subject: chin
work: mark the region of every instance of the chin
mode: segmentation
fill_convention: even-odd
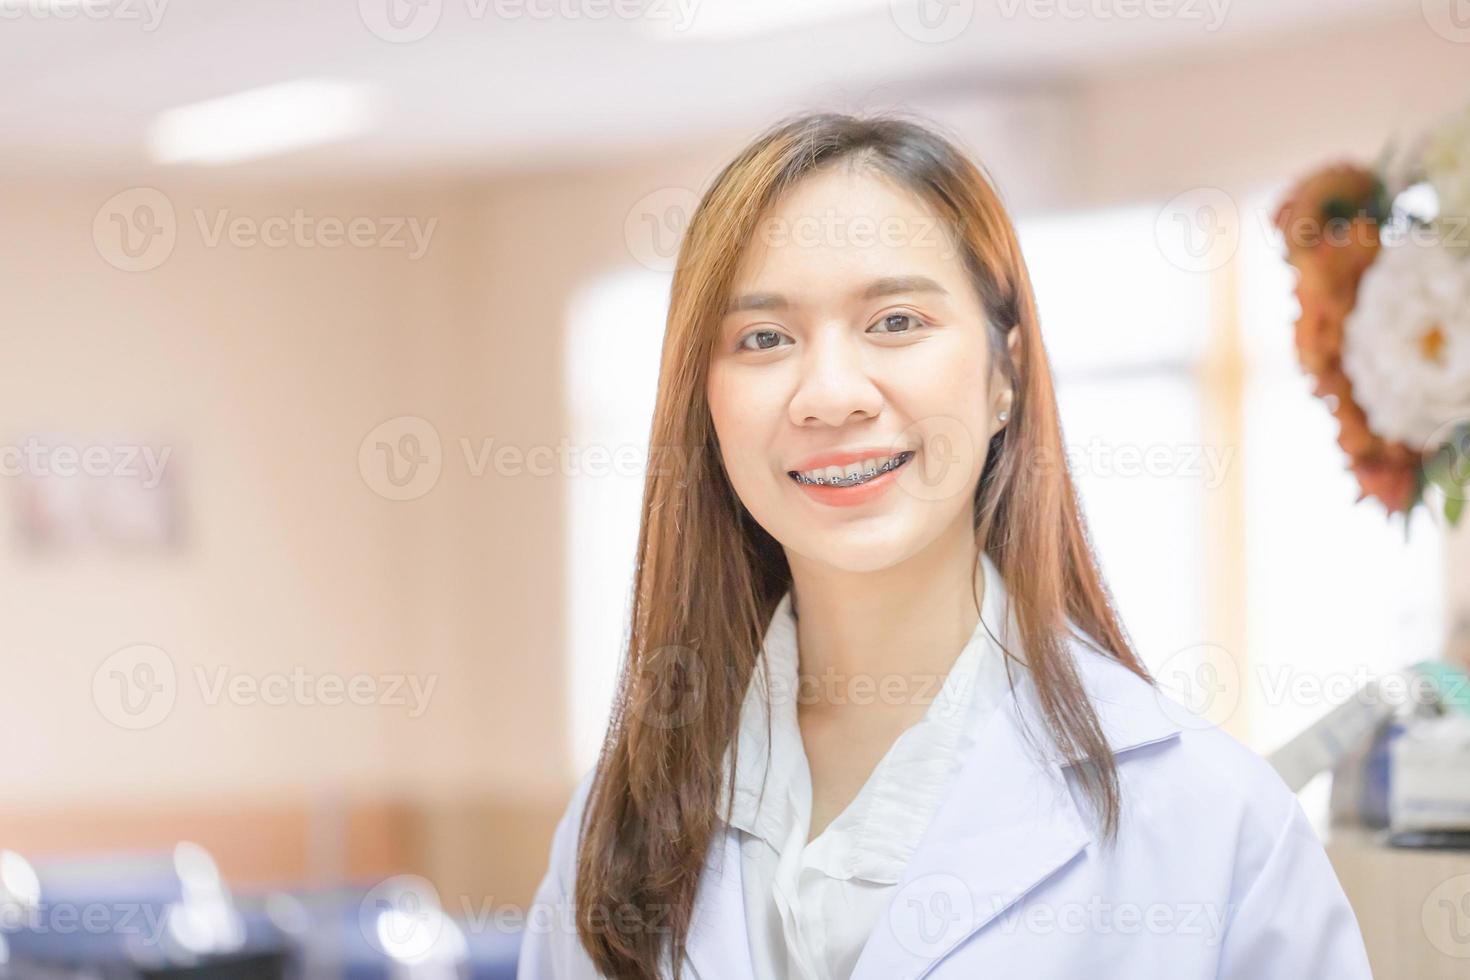
[[[888,517],[882,520],[868,523],[861,522],[817,536],[811,527],[804,528],[790,543],[782,542],[784,547],[810,562],[818,563],[843,571],[857,573],[878,571],[898,565],[922,549],[928,540],[911,527],[900,527],[894,518]],[[884,527],[873,526],[886,522],[894,526]]]

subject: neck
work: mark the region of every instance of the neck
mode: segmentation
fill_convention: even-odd
[[[838,695],[883,698],[884,683],[907,685],[945,677],[978,625],[985,578],[978,565],[979,551],[966,514],[961,525],[940,536],[926,548],[894,566],[858,573],[811,561],[787,552],[792,574],[792,595],[796,605],[800,679],[804,689],[823,699]]]

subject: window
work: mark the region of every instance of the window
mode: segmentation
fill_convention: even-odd
[[[1207,488],[1225,477],[1205,437],[1204,405],[1199,381],[1209,319],[1209,296],[1206,278],[1171,265],[1155,241],[1155,207],[1130,207],[1018,221],[1018,231],[1037,297],[1043,339],[1052,363],[1066,449],[1100,565],[1125,624],[1147,665],[1156,670],[1175,652],[1198,645],[1207,632],[1203,521]]]
[[[1096,550],[1119,611],[1145,663],[1166,682],[1174,672],[1213,669],[1234,689],[1200,708],[1257,751],[1267,753],[1328,712],[1332,687],[1312,693],[1312,682],[1358,680],[1439,653],[1443,634],[1440,537],[1430,518],[1420,514],[1406,543],[1401,520],[1388,523],[1375,503],[1355,504],[1356,487],[1335,444],[1335,424],[1297,366],[1292,345],[1291,273],[1281,257],[1268,220],[1282,188],[1267,188],[1219,214],[1240,243],[1225,260],[1208,268],[1171,251],[1159,206],[1141,205],[1027,219],[1018,223],[1056,379],[1063,434]],[[569,521],[573,740],[578,772],[594,762],[626,640],[643,473],[639,468],[571,480]],[[575,443],[646,451],[670,281],[667,275],[632,268],[604,276],[585,290],[571,307],[567,370]]]
[[[671,276],[635,267],[606,274],[583,289],[569,306],[566,372],[572,444],[583,451],[592,446],[602,448],[613,463],[572,473],[568,481],[567,552],[570,659],[569,666],[572,763],[577,776],[593,766],[604,735],[619,668],[625,655],[644,475]]]

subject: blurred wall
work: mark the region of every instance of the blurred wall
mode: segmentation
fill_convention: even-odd
[[[554,446],[565,433],[561,327],[571,292],[601,272],[633,263],[623,226],[636,201],[661,188],[702,189],[744,134],[682,152],[601,168],[478,181],[326,186],[159,177],[153,181],[179,214],[179,239],[170,258],[151,272],[123,272],[106,263],[90,235],[97,208],[131,182],[7,183],[1,190],[0,442],[57,431],[80,440],[136,439],[171,445],[185,505],[186,545],[175,555],[35,559],[0,549],[0,716],[16,744],[0,784],[0,846],[57,845],[56,828],[114,847],[121,827],[228,826],[209,818],[249,810],[297,849],[262,871],[260,849],[224,855],[236,879],[306,873],[320,880],[410,865],[454,892],[525,901],[544,867],[546,841],[572,781],[565,712],[563,492],[555,477],[475,475],[467,458],[485,445]],[[1415,24],[1400,30],[1378,29],[1247,51],[1219,60],[1148,66],[1065,90],[1079,111],[1079,182],[1055,188],[1056,206],[1168,197],[1194,186],[1245,187],[1348,154],[1371,159],[1384,135],[1454,103],[1470,86],[1470,58]],[[377,674],[436,678],[426,712],[414,719],[405,707],[204,704],[195,670]],[[206,215],[414,216],[438,221],[421,258],[393,249],[207,245],[196,224],[196,208]],[[180,681],[169,717],[143,732],[118,729],[92,701],[94,673],[114,650],[141,642],[166,650]],[[359,447],[375,425],[404,415],[427,420],[440,440],[442,474],[431,490],[414,500],[385,500],[358,468]],[[1470,567],[1463,534],[1452,556],[1455,570]],[[228,853],[239,823],[213,843]],[[1463,573],[1457,602],[1470,607]]]
[[[213,811],[257,810],[261,827],[288,825],[311,837],[297,843],[309,872],[326,881],[349,869],[336,833],[363,807],[374,813],[369,840],[394,839],[393,820],[443,827],[412,847],[432,852],[479,808],[530,808],[538,831],[561,795],[560,555],[556,488],[470,476],[455,439],[495,435],[550,442],[560,426],[554,325],[498,293],[497,278],[525,274],[498,251],[497,212],[482,189],[238,185],[155,180],[173,205],[178,239],[170,256],[150,271],[119,271],[93,242],[93,216],[124,185],[62,182],[0,189],[0,290],[6,310],[0,322],[0,440],[12,446],[37,433],[80,443],[133,441],[170,448],[183,502],[184,545],[174,554],[28,556],[10,542],[0,553],[0,617],[7,682],[0,686],[0,714],[23,751],[10,753],[1,783],[0,841],[23,850],[74,808],[88,808],[102,825],[75,845],[115,846],[107,828],[129,823],[108,809],[205,824]],[[376,493],[358,465],[359,445],[379,422],[406,414],[427,419],[445,436],[443,476],[417,500],[391,501]],[[150,643],[168,656],[178,683],[172,710],[144,730],[120,729],[93,698],[94,675],[116,649]],[[324,248],[308,237],[279,248],[209,239],[220,217],[256,222],[303,212],[314,219],[368,216],[380,223],[368,246]],[[383,703],[323,705],[315,693],[279,705],[228,696],[207,703],[223,667],[232,678],[370,676]],[[421,256],[393,246],[389,219],[414,216],[431,232]],[[522,860],[521,840],[498,841],[482,830],[479,850],[504,848],[512,865]],[[229,859],[230,840],[215,841],[238,879],[262,874]],[[545,745],[527,745],[528,732],[556,732]],[[506,879],[523,890],[529,871],[517,867]],[[409,810],[391,817],[383,801]]]

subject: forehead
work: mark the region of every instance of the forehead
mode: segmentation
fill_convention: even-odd
[[[953,239],[937,214],[921,196],[885,176],[868,170],[850,170],[843,162],[809,175],[792,187],[762,217],[739,263],[735,279],[736,289],[779,288],[809,294],[838,279],[900,274],[928,276],[952,288],[964,281],[964,267]]]

